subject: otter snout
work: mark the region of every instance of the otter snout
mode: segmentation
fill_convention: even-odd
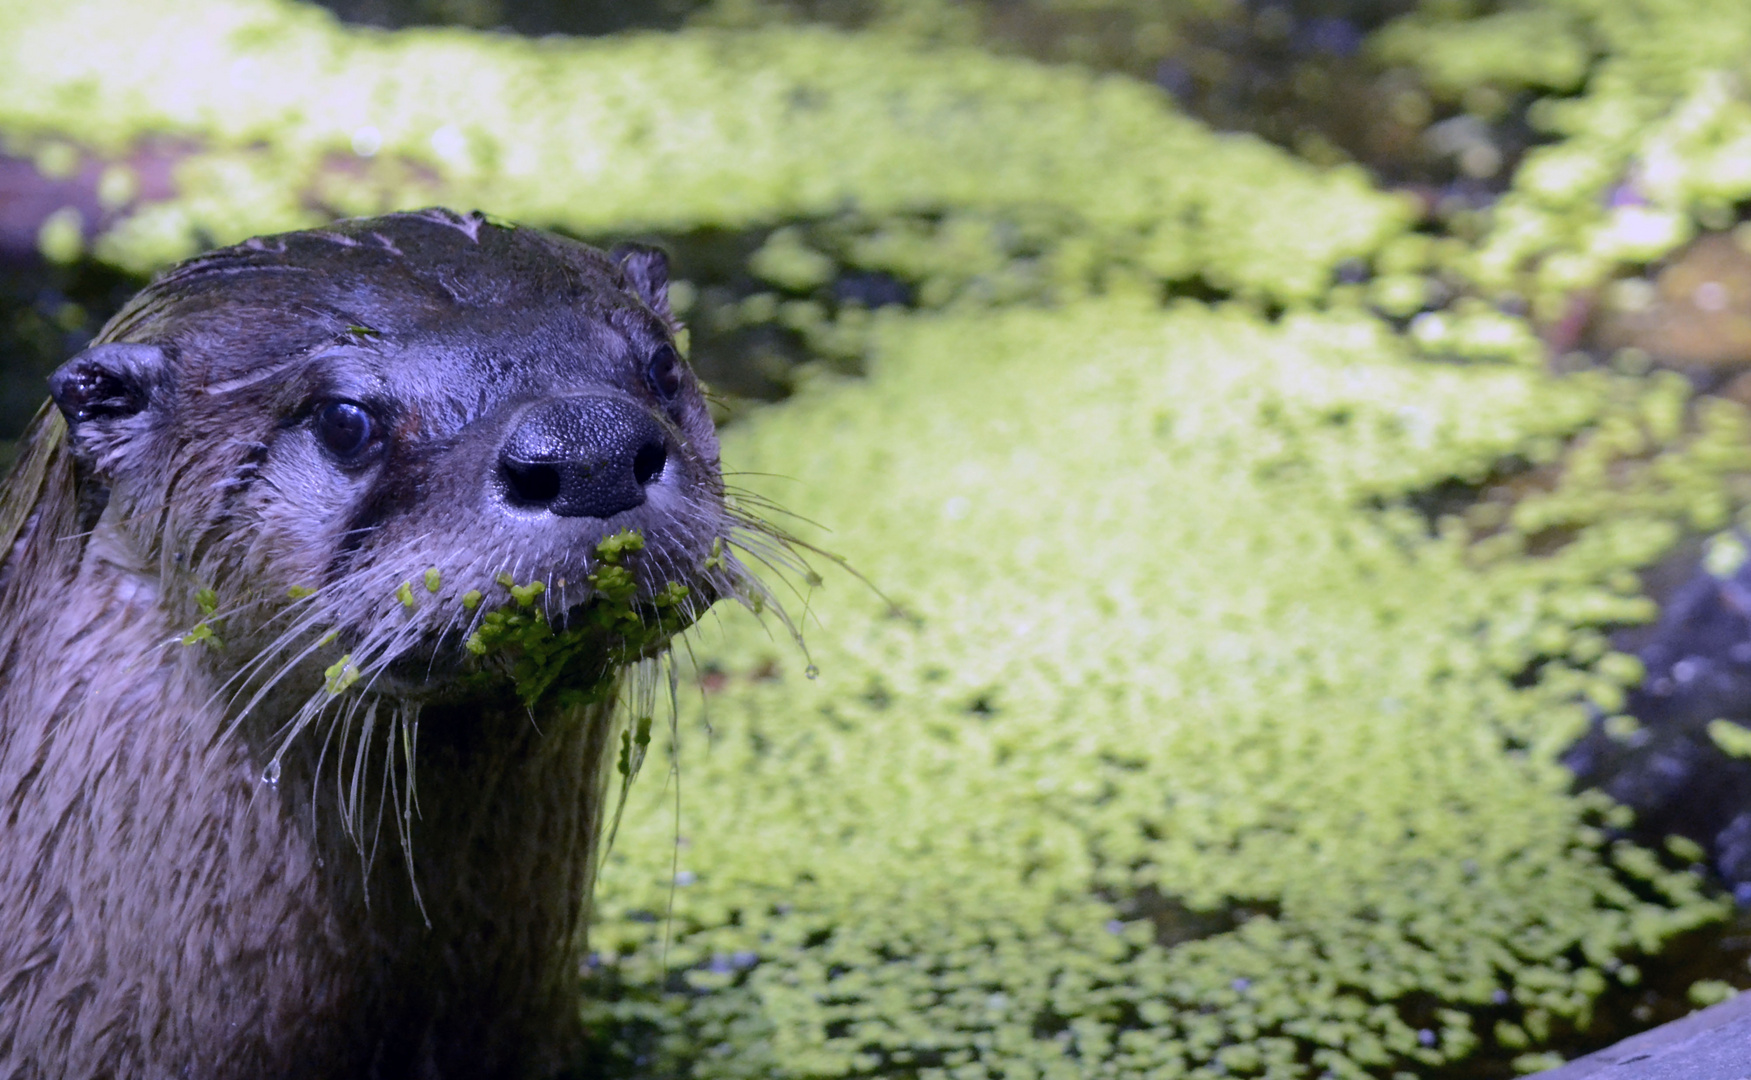
[[[617,397],[580,395],[557,398],[532,407],[516,423],[499,452],[498,467],[501,495],[510,506],[568,517],[607,518],[645,503],[645,488],[661,476],[669,456],[664,433],[656,421],[635,403]]]

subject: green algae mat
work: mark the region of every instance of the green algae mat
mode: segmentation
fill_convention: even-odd
[[[147,270],[214,242],[391,208],[443,201],[581,233],[775,229],[751,261],[747,318],[784,324],[823,355],[856,357],[866,378],[816,374],[726,432],[725,465],[746,504],[849,562],[868,585],[823,560],[775,588],[807,651],[774,615],[723,609],[688,637],[672,740],[659,733],[625,813],[593,910],[590,1022],[610,1067],[637,1075],[713,1077],[1386,1077],[1426,1075],[1485,1056],[1534,1070],[1677,934],[1724,916],[1677,859],[1611,839],[1623,812],[1573,793],[1556,757],[1594,706],[1612,713],[1641,672],[1606,636],[1653,613],[1635,574],[1686,532],[1726,527],[1751,456],[1746,415],[1674,378],[1547,374],[1539,339],[1502,296],[1546,307],[1668,250],[1751,192],[1728,152],[1750,122],[1726,40],[1674,7],[1557,0],[1482,16],[1437,4],[1375,40],[1457,96],[1481,85],[1551,94],[1558,140],[1530,156],[1492,223],[1471,240],[1410,233],[1410,209],[1353,170],[1321,171],[1254,140],[1207,132],[1142,84],[955,48],[799,26],[537,42],[462,31],[369,32],[272,0],[132,1],[0,7],[0,140],[53,176],[103,160],[98,219],[69,208],[44,223],[43,251]],[[913,287],[916,306],[871,312],[826,301],[837,274],[883,271]],[[1423,495],[1520,472],[1521,498],[1431,511]],[[1450,309],[1409,317],[1442,273],[1476,284]],[[1521,23],[1549,29],[1551,51],[1514,49]],[[142,146],[175,162],[167,187],[133,156]],[[1366,266],[1371,285],[1334,285],[1339,266]],[[1610,202],[1628,174],[1637,198]]]
[[[94,243],[98,256],[139,271],[260,232],[315,226],[337,213],[362,214],[440,201],[483,206],[506,218],[582,231],[750,225],[856,209],[868,213],[1028,210],[1055,220],[1044,248],[1073,235],[1077,242],[1055,262],[1073,264],[1091,248],[1149,278],[1209,277],[1223,285],[1291,299],[1317,295],[1340,260],[1369,251],[1403,215],[1397,203],[1369,191],[1359,171],[1319,173],[1249,140],[1224,139],[1173,113],[1153,90],[1130,82],[991,57],[969,49],[924,51],[887,37],[858,37],[809,28],[635,36],[598,42],[527,40],[462,31],[344,32],[321,10],[263,0],[204,0],[200,3],[90,1],[47,10],[20,3],[0,8],[0,133],[54,170],[72,145],[120,154],[146,135],[192,146],[176,167],[184,197],[136,203],[140,182],[121,164],[105,190],[115,212]],[[53,243],[76,251],[79,238],[63,221]],[[163,58],[190,57],[169,76]]]
[[[1605,844],[1600,805],[1571,798],[1553,755],[1578,728],[1583,694],[1610,704],[1636,672],[1631,658],[1607,653],[1597,627],[1647,616],[1629,570],[1663,546],[1686,507],[1719,520],[1710,469],[1747,465],[1743,417],[1719,409],[1693,443],[1650,466],[1667,475],[1612,509],[1597,483],[1556,490],[1485,539],[1452,518],[1438,535],[1396,498],[1594,424],[1638,436],[1677,415],[1604,379],[1555,381],[1523,368],[1431,366],[1366,318],[1307,316],[1268,329],[1242,312],[1090,302],[1057,311],[895,320],[880,329],[869,381],[818,386],[731,434],[726,453],[769,496],[837,530],[828,542],[888,591],[894,608],[838,577],[812,599],[807,637],[816,677],[792,648],[740,614],[703,629],[691,648],[720,688],[684,709],[678,774],[641,779],[604,878],[592,943],[627,984],[657,986],[666,963],[687,973],[669,997],[602,1007],[599,1021],[642,1019],[667,1033],[660,1076],[688,1061],[699,1076],[1361,1076],[1416,1070],[1468,1056],[1481,1036],[1532,1048],[1557,1025],[1579,1023],[1608,982],[1637,978],[1619,956],[1718,914],[1687,876],[1661,873],[1648,852]],[[1556,555],[1526,558],[1524,539],[1558,520],[1580,528]],[[1517,1019],[1480,1034],[1467,1012],[1511,1005]],[[1544,677],[1527,688],[1512,683],[1539,656]]]
[[[1494,290],[1517,290],[1553,318],[1578,290],[1592,289],[1616,276],[1624,264],[1655,260],[1705,229],[1729,229],[1740,217],[1735,207],[1751,196],[1751,101],[1745,90],[1751,71],[1751,9],[1736,0],[1545,0],[1510,5],[1480,17],[1474,5],[1428,2],[1418,14],[1383,29],[1372,45],[1383,60],[1417,66],[1436,95],[1455,101],[1477,91],[1537,96],[1527,117],[1547,143],[1528,154],[1496,208],[1481,243],[1444,245],[1434,259]]]

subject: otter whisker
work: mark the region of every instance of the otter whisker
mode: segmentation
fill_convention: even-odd
[[[389,791],[397,811],[395,815],[396,828],[415,905],[427,928],[432,927],[419,890],[415,870],[412,837],[412,790],[414,770],[413,743],[409,728],[417,722],[417,706],[403,706],[392,718],[389,733],[389,745],[386,755],[386,775]],[[390,767],[396,742],[400,743],[405,771],[398,785],[396,769]]]
[[[355,695],[334,725],[340,727],[340,738],[336,751],[335,776],[335,799],[343,834],[350,838],[356,837],[352,814],[353,807],[347,796],[345,765],[356,716],[361,708],[368,706],[375,708],[375,701],[368,702],[361,696]],[[316,776],[319,782],[321,775],[319,771]]]
[[[364,844],[364,836],[359,827],[362,817],[364,783],[378,707],[377,699],[372,699],[360,723],[359,741],[347,791],[346,803],[347,809],[345,817],[349,835],[353,838],[365,867],[367,880],[375,849],[374,838],[371,853],[367,854]]]
[[[311,793],[311,826],[314,830],[318,825],[317,814],[323,766],[327,759],[329,750],[338,729],[344,729],[342,717],[334,717],[325,725],[323,737],[312,772]],[[350,712],[358,707],[360,699],[355,696],[343,714],[350,717]],[[343,730],[341,741],[341,747],[337,752],[337,763],[344,752],[345,735]]]
[[[278,685],[288,675],[325,644],[323,638],[317,638],[285,662],[263,685],[258,688],[242,709],[237,712],[223,733],[227,736],[234,732],[253,711]],[[238,693],[243,692],[244,686],[240,683]],[[313,625],[305,629],[315,629]],[[365,650],[361,646],[361,655]],[[225,685],[231,685],[229,680]]]
[[[289,600],[286,606],[263,622],[264,629],[283,618],[291,619],[302,614],[303,621],[294,621],[275,638],[256,652],[237,672],[220,684],[220,690],[245,682],[248,678],[271,662],[275,654],[303,635],[311,632],[323,624],[325,613],[320,610],[321,601],[328,599],[324,594],[336,588],[336,583],[328,583],[299,598]]]
[[[362,870],[368,880],[375,861],[382,834],[381,826],[386,803],[390,802],[393,771],[394,745],[394,734],[392,725],[386,732],[382,771],[377,787],[377,802],[372,831],[370,855],[363,857]]]
[[[793,511],[765,496],[751,490],[732,486],[725,488],[726,506],[730,513],[744,512],[743,507],[751,507],[763,512],[780,515],[793,521],[830,533],[830,529],[817,521]],[[758,517],[751,519],[759,523]]]

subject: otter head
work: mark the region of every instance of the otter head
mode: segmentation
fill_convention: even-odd
[[[677,350],[663,254],[636,246],[609,254],[547,233],[431,210],[341,223],[327,229],[259,239],[193,259],[155,281],[52,379],[52,394],[68,425],[88,527],[103,556],[156,588],[178,647],[219,669],[238,712],[308,720],[340,695],[385,694],[411,701],[511,700],[520,714],[540,704],[603,700],[619,668],[654,653],[718,596],[743,594],[750,585],[727,549],[740,519],[725,505],[716,440],[701,388]]]

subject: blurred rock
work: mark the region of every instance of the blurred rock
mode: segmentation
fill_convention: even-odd
[[[1604,349],[1638,348],[1667,365],[1721,367],[1751,364],[1751,255],[1732,233],[1713,233],[1703,236],[1677,254],[1651,282],[1641,278],[1620,279],[1606,290],[1597,318],[1596,339]]]
[[[1747,1074],[1747,1065],[1751,1058],[1751,993],[1743,995],[1623,1041],[1607,1049],[1572,1062],[1557,1069],[1537,1074],[1540,1080],[1742,1080]]]
[[[1751,761],[1739,744],[1751,745],[1751,558],[1751,537],[1736,532],[1717,537],[1707,554],[1663,606],[1661,618],[1636,651],[1647,672],[1641,685],[1629,693],[1624,715],[1596,718],[1590,730],[1563,758],[1582,786],[1601,790],[1636,811],[1635,835],[1654,847],[1676,834],[1702,846],[1714,870],[1742,903],[1751,903]]]

